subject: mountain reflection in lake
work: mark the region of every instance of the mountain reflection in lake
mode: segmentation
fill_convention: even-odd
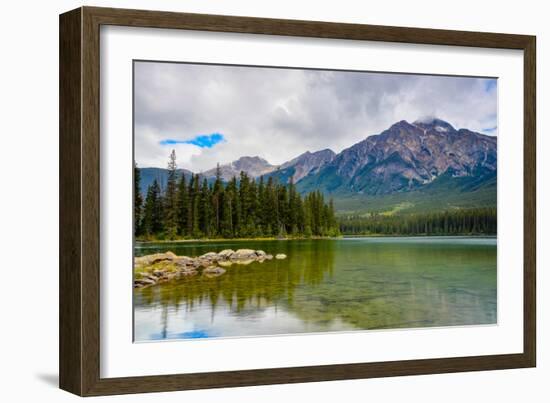
[[[136,341],[287,334],[293,333],[463,325],[495,324],[497,319],[496,262],[496,238],[447,238],[427,237],[423,238],[367,238],[275,241],[235,241],[138,244],[135,250],[137,256],[170,250],[178,255],[197,256],[207,252],[242,248],[261,249],[271,254],[286,253],[287,259],[251,263],[247,265],[232,265],[221,277],[209,278],[201,276],[189,277],[141,289],[134,289],[134,335]]]

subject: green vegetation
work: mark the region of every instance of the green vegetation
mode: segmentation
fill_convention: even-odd
[[[410,213],[419,214],[436,211],[441,212],[461,209],[492,208],[496,206],[497,193],[496,189],[497,184],[496,175],[481,178],[475,177],[462,177],[454,178],[444,174],[432,183],[422,188],[405,192],[399,192],[377,195],[332,193],[331,196],[334,200],[337,212],[348,215],[359,215],[370,212],[398,214]]]
[[[411,214],[399,214],[389,215],[374,213],[368,216],[362,216],[352,215],[339,217],[341,233],[352,235],[370,235],[374,234],[389,235],[471,235],[475,234],[494,235],[497,231],[497,213],[496,208],[479,208],[477,209],[466,209],[431,213]]]
[[[162,189],[157,179],[148,187],[144,202],[139,194],[140,182],[139,168],[135,167],[134,182],[134,226],[136,238],[144,240],[215,238],[296,237],[339,236],[339,229],[332,200],[327,203],[319,191],[311,192],[303,197],[298,193],[292,179],[288,185],[281,184],[271,177],[266,182],[262,176],[258,181],[249,177],[245,172],[241,172],[239,180],[235,177],[228,183],[222,183],[219,165],[214,183],[209,183],[206,178],[201,179],[199,175],[177,175],[176,155],[172,150],[168,164],[168,175],[166,188]]]

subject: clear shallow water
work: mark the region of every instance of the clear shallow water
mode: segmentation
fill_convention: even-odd
[[[349,238],[328,240],[258,241],[235,241],[144,244],[135,246],[136,256],[170,250],[178,255],[197,256],[207,252],[242,248],[261,249],[271,254],[286,253],[287,259],[230,266],[224,275],[216,278],[197,276],[134,290],[134,325],[135,341],[267,335],[312,332],[464,325],[495,324],[497,317],[496,238],[442,237],[419,237],[415,238]]]

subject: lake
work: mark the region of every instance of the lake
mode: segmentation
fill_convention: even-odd
[[[316,332],[495,324],[497,320],[497,255],[496,238],[466,237],[370,237],[311,240],[230,241],[208,242],[150,243],[136,244],[135,255],[140,256],[170,250],[178,255],[197,256],[207,252],[241,248],[260,249],[270,254],[284,253],[288,258],[228,267],[226,273],[218,277],[195,276],[134,290],[134,341],[271,335]]]

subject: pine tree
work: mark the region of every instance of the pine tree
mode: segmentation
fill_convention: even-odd
[[[265,221],[266,225],[265,234],[268,236],[272,236],[277,234],[278,228],[277,198],[275,185],[273,177],[270,176],[268,179],[267,184],[265,189],[263,214],[265,217]]]
[[[328,220],[329,236],[339,236],[340,234],[338,223],[336,219],[334,203],[332,197],[329,201],[328,210]]]
[[[178,236],[184,236],[188,234],[187,230],[188,230],[187,222],[189,213],[188,214],[189,206],[189,195],[186,182],[185,175],[182,173],[180,180],[178,184],[178,198],[177,196],[178,203],[177,216]]]
[[[214,218],[214,232],[219,235],[221,231],[221,225],[223,202],[222,204],[223,192],[223,186],[221,176],[221,170],[219,162],[216,167],[216,171],[215,180],[212,191],[213,214]]]
[[[135,163],[134,168],[134,235],[137,236],[141,235],[142,231],[142,225],[143,203],[143,198],[141,194],[140,184],[141,178],[140,174],[140,170]]]
[[[177,167],[175,150],[172,150],[169,158],[167,184],[164,199],[165,204],[164,209],[164,218],[165,222],[164,225],[166,237],[169,239],[175,239],[178,231],[178,224],[177,215],[178,211],[177,194]]]
[[[256,208],[257,224],[258,228],[259,236],[272,235],[267,233],[267,221],[266,198],[266,190],[263,176],[261,176],[259,180],[257,192],[257,203]]]
[[[191,201],[190,205],[191,219],[191,228],[190,235],[197,238],[201,236],[200,232],[199,221],[199,215],[200,193],[200,184],[199,186],[200,179],[198,174],[196,174],[192,183]]]
[[[206,178],[204,178],[200,190],[199,207],[198,211],[199,215],[199,228],[201,232],[204,236],[208,238],[212,235],[212,201],[210,189]]]
[[[231,205],[231,217],[233,232],[233,236],[237,236],[240,232],[241,228],[241,212],[239,192],[238,190],[237,181],[234,176],[228,185],[227,184],[226,190],[229,194],[230,201]]]
[[[297,234],[299,230],[298,229],[298,204],[299,196],[297,192],[294,184],[294,180],[293,175],[290,179],[288,186],[288,211],[287,215],[288,225],[288,230],[290,234]]]
[[[161,234],[163,230],[163,202],[161,196],[161,190],[157,180],[155,179],[148,189],[145,204],[143,223],[145,233],[149,236],[157,236]]]
[[[231,238],[234,236],[233,217],[233,195],[231,191],[226,188],[222,195],[222,213],[220,225],[220,230],[219,234],[225,238]]]
[[[288,219],[289,215],[288,202],[288,196],[287,187],[283,185],[279,185],[277,191],[278,217],[278,237],[286,237],[288,230]]]
[[[248,176],[245,172],[241,171],[240,173],[239,190],[239,203],[241,214],[241,222],[239,234],[243,237],[248,236],[246,233],[246,228],[248,223],[249,209],[250,208],[249,201],[250,182]]]

